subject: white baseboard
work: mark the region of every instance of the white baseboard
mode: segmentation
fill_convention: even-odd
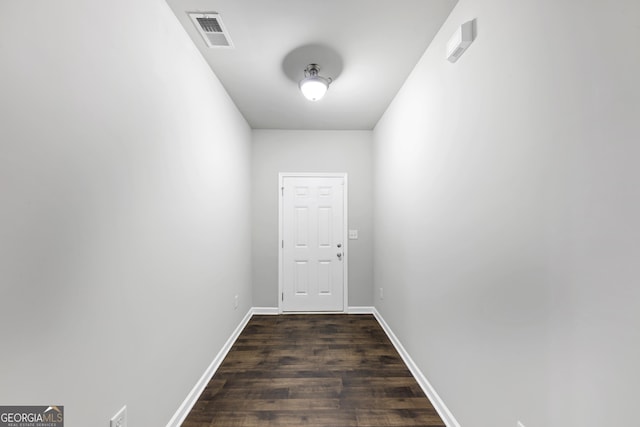
[[[349,306],[346,311],[347,314],[374,314],[374,307],[370,306]],[[278,307],[252,307],[253,314],[258,315],[276,315],[280,314]],[[332,312],[295,312],[298,314],[335,314]]]
[[[432,386],[422,372],[415,363],[379,312],[373,307],[373,314],[389,338],[414,377],[435,408],[447,427],[460,427],[460,425]]]
[[[202,393],[242,331],[249,321],[254,313],[253,307],[247,313],[220,350],[206,370],[168,423],[166,427],[178,427],[182,424]]]
[[[348,307],[347,312],[349,314],[373,314],[375,309],[374,307],[362,306],[350,306],[352,307]]]
[[[279,314],[278,307],[253,307],[251,312],[255,315],[277,315]]]

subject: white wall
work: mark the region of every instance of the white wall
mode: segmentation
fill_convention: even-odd
[[[130,426],[153,427],[165,425],[252,304],[250,272],[250,129],[166,5],[158,0],[90,2],[73,0],[0,2],[0,402],[5,405],[64,404],[68,426],[104,426],[121,405],[128,405]],[[240,294],[240,309],[233,310],[233,295]]]
[[[278,307],[278,173],[283,172],[347,172],[349,189],[348,213],[349,228],[359,230],[359,239],[349,241],[349,302],[349,306],[372,306],[372,241],[372,138],[372,131],[302,131],[280,130],[254,130],[252,150],[252,209],[253,293],[255,306]]]
[[[630,42],[640,40],[640,2],[617,2],[461,0],[374,131],[375,288],[384,287],[384,300],[376,299],[376,305],[463,427],[514,427],[518,418],[528,427],[636,425],[635,399],[640,381],[640,243],[640,167],[640,118],[640,56]],[[457,25],[477,17],[478,39],[455,65],[444,60],[444,47]]]

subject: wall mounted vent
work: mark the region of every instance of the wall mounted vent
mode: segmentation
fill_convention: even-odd
[[[209,48],[233,48],[233,44],[219,14],[215,13],[207,13],[193,12],[188,14],[196,28]]]

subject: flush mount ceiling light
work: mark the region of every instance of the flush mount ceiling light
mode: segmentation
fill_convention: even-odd
[[[305,78],[299,82],[299,87],[304,96],[309,100],[313,101],[317,101],[323,98],[327,91],[332,79],[323,77],[318,74],[320,69],[320,67],[316,64],[309,64],[304,71]]]

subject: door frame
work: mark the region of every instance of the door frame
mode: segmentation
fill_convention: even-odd
[[[325,314],[337,313],[340,314],[348,312],[348,238],[348,173],[290,173],[280,172],[278,186],[278,221],[279,225],[278,242],[278,313],[283,315],[283,305],[284,279],[283,275],[284,265],[284,250],[283,246],[284,224],[283,200],[284,178],[342,178],[344,181],[343,198],[343,213],[344,217],[342,234],[343,248],[343,311],[327,312],[319,312]],[[312,312],[295,312],[298,313],[314,313]]]

